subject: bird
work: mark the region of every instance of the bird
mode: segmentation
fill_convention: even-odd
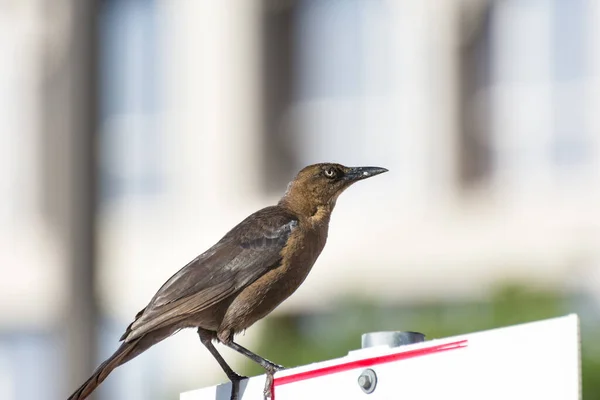
[[[185,328],[196,328],[200,340],[216,360],[232,383],[231,400],[238,399],[240,381],[247,378],[234,372],[217,350],[213,342],[220,343],[249,358],[263,367],[266,374],[264,398],[272,397],[273,375],[283,367],[261,357],[235,342],[233,337],[267,315],[297,290],[307,277],[326,243],[330,218],[339,195],[354,183],[389,171],[380,167],[348,167],[335,163],[320,163],[307,166],[298,172],[277,204],[266,207],[252,214],[230,230],[214,245],[191,261],[166,281],[143,310],[139,311],[120,339],[121,346],[93,372],[91,376],[67,400],[81,400],[87,398],[107,377],[115,368],[133,359],[154,345]]]

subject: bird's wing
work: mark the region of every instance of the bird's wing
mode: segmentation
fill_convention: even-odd
[[[271,269],[277,266],[281,258],[281,251],[285,246],[290,235],[298,223],[295,216],[278,207],[268,207],[251,215],[226,234],[218,243],[189,263],[169,279],[158,291],[145,309],[138,313],[134,322],[129,326],[122,339],[131,340],[159,327],[178,322],[190,315],[202,311],[246,287]]]

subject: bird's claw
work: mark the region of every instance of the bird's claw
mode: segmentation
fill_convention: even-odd
[[[269,362],[269,367],[267,368],[265,368],[267,372],[273,374],[279,371],[286,369],[285,367],[280,365]]]
[[[263,389],[264,400],[269,400],[273,398],[273,384],[274,378],[273,373],[269,372],[267,372],[266,377],[264,391]]]
[[[267,369],[265,367],[266,372],[266,376],[265,387],[263,392],[265,400],[273,399],[273,390],[274,374],[277,372],[285,369],[285,367],[271,362],[269,360]]]
[[[244,380],[245,379],[249,379],[245,376],[239,375],[240,374],[236,374],[229,377],[230,380],[232,385],[230,400],[238,400],[240,385],[240,381]]]

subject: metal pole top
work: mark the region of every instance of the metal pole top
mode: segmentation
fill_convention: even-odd
[[[385,345],[391,347],[395,347],[422,342],[426,339],[423,333],[407,331],[382,331],[380,332],[372,332],[363,334],[361,338],[361,347],[365,348]]]

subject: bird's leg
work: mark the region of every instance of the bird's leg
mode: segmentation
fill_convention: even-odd
[[[213,332],[198,328],[198,334],[202,343],[209,351],[217,361],[223,370],[226,374],[228,378],[232,383],[231,400],[238,400],[240,381],[248,378],[235,373],[231,368],[216,349],[212,342],[216,337]]]
[[[273,387],[274,373],[284,369],[284,367],[273,363],[272,362],[261,357],[242,346],[234,342],[230,336],[228,340],[222,341],[222,343],[243,355],[249,358],[260,365],[265,369],[266,373],[266,379],[264,391],[264,395],[265,399],[273,398],[273,394],[272,391]]]
[[[225,341],[221,340],[221,343],[243,355],[249,358],[263,367],[264,369],[273,373],[285,369],[283,366],[274,363],[254,353],[230,339]]]

